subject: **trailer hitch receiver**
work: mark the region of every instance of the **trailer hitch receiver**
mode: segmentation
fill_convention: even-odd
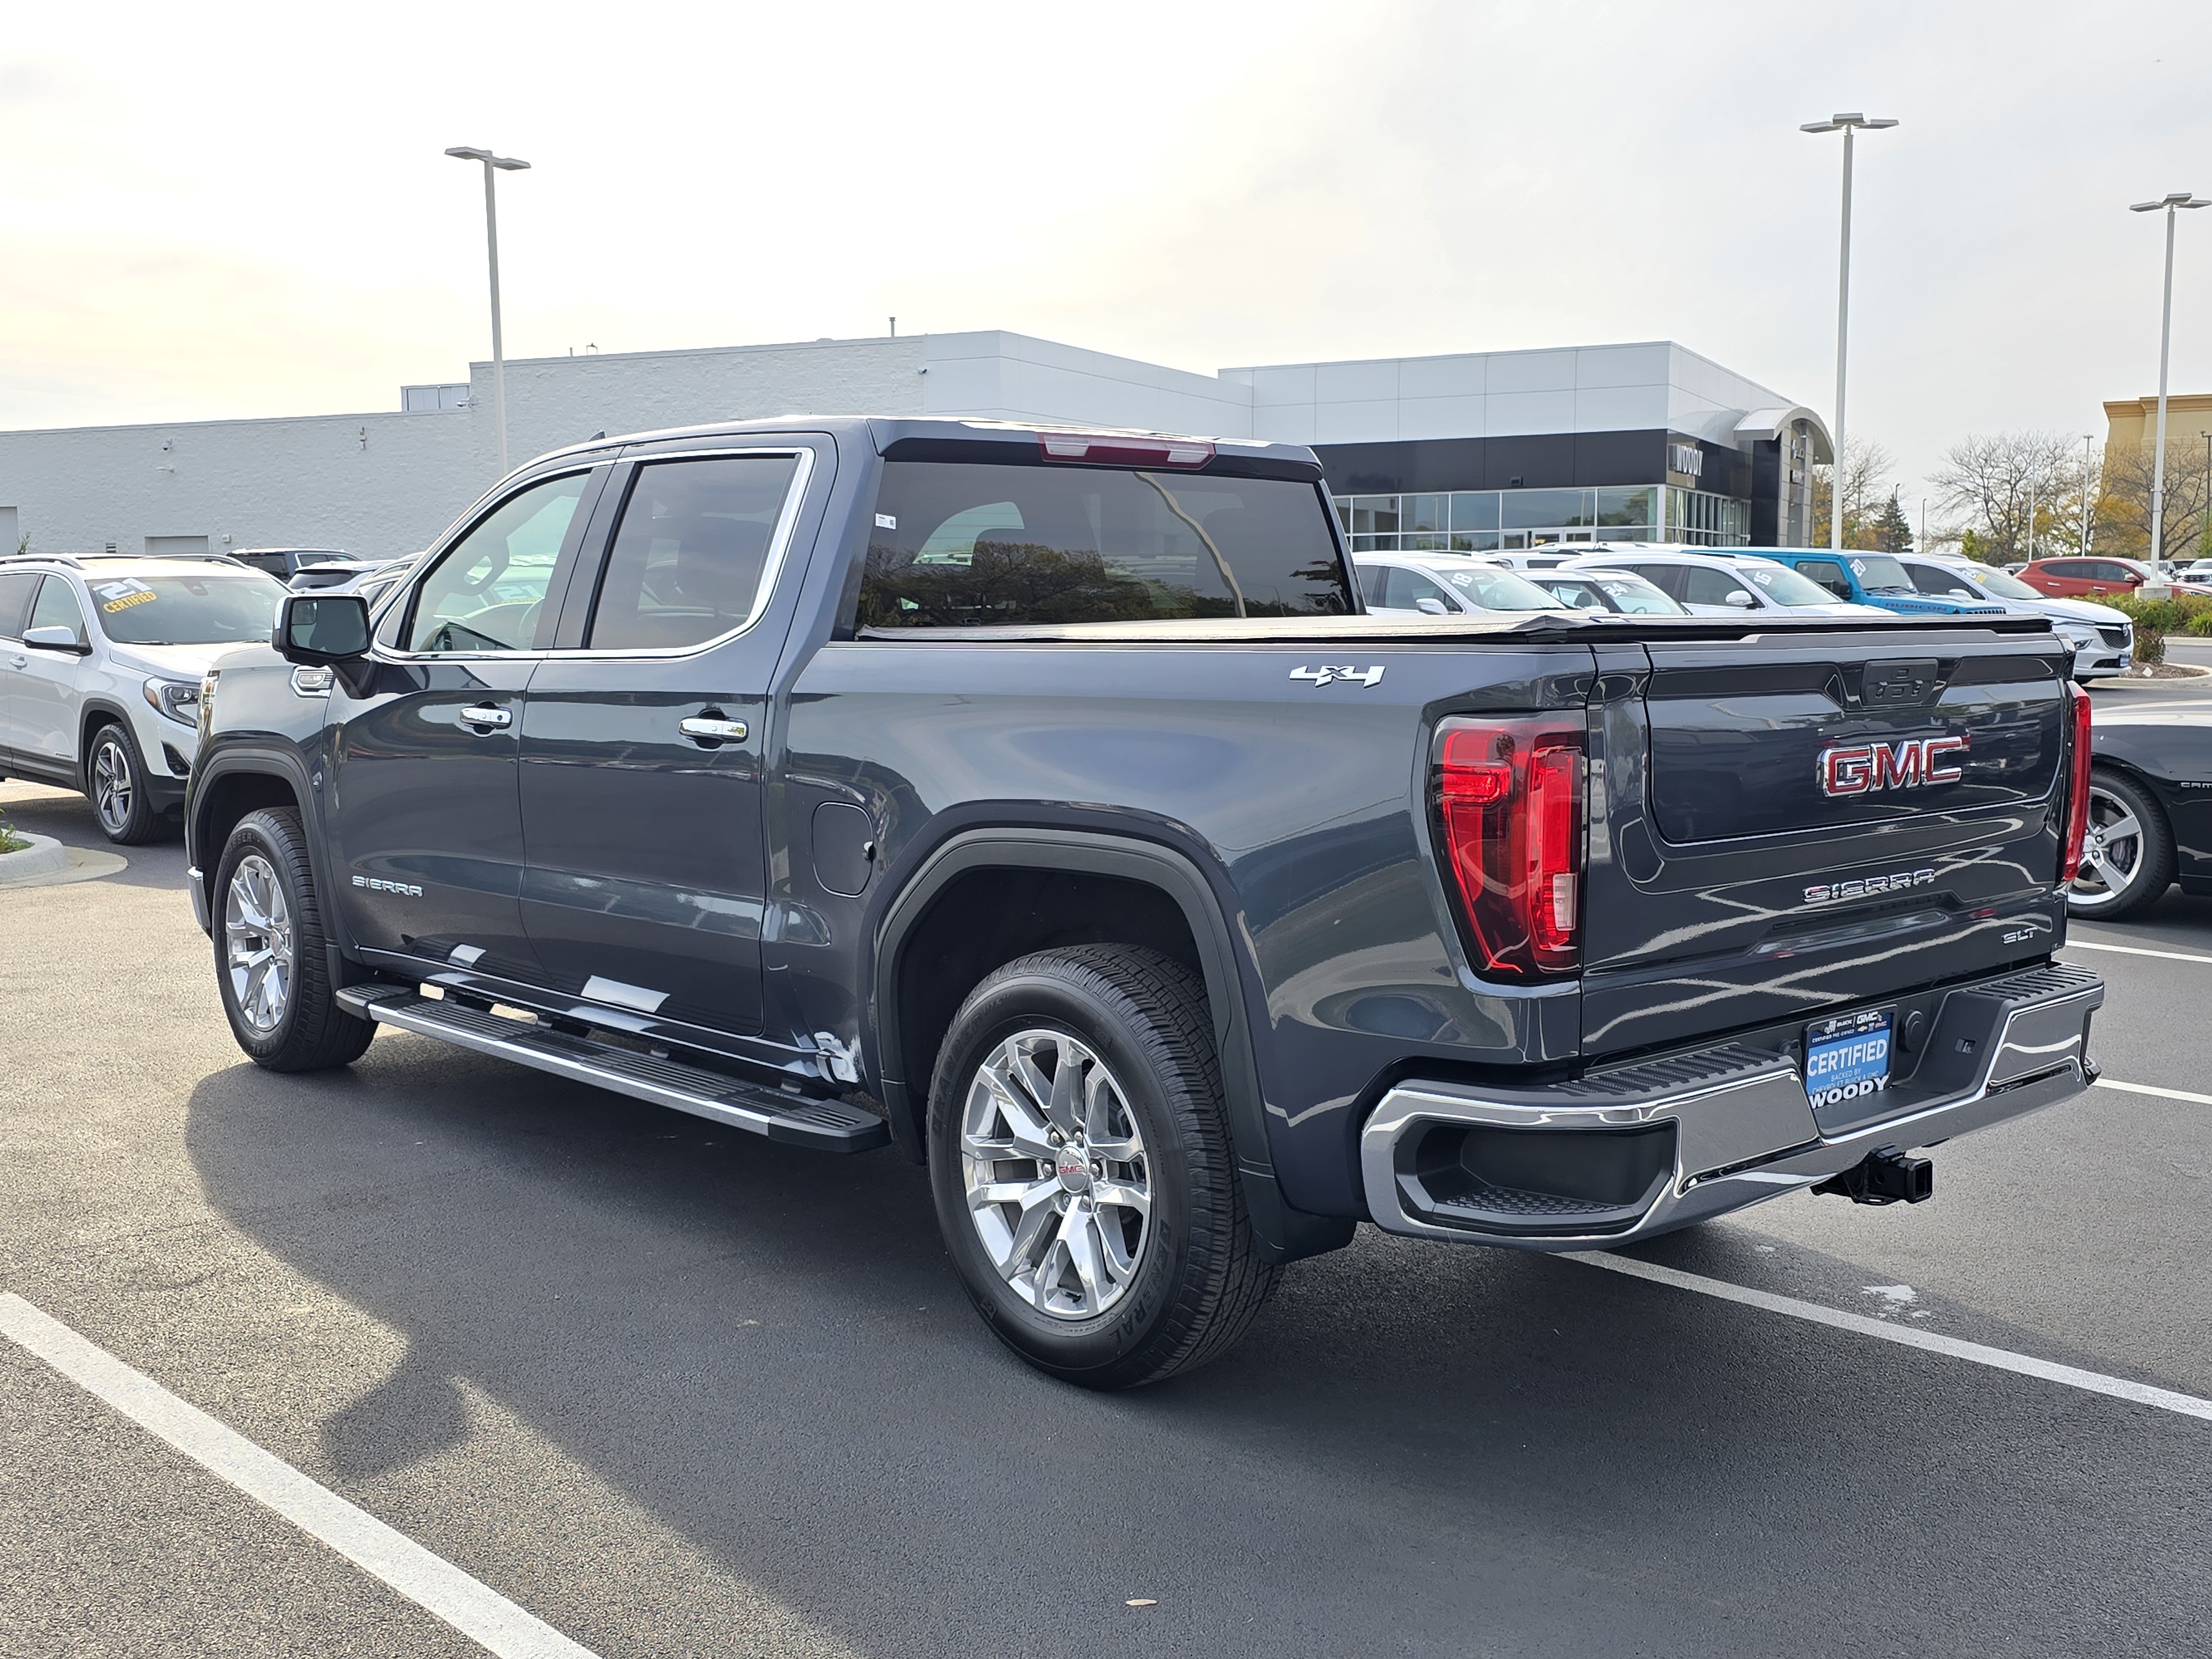
[[[1893,1144],[1875,1149],[1858,1164],[1812,1187],[1813,1193],[1844,1196],[1858,1204],[1883,1205],[1901,1201],[1917,1204],[1933,1196],[1934,1176],[1932,1160],[1907,1157]]]

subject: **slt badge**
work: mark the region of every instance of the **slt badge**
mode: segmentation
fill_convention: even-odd
[[[1377,665],[1361,671],[1347,665],[1325,665],[1316,669],[1302,667],[1291,672],[1290,678],[1309,681],[1317,689],[1336,682],[1355,682],[1370,688],[1378,684],[1384,672],[1384,666]]]

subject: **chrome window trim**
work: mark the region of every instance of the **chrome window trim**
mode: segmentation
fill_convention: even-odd
[[[776,589],[813,469],[816,452],[808,445],[771,445],[616,458],[634,462],[620,510],[626,514],[637,471],[649,465],[715,459],[789,456],[798,462],[771,538],[750,611],[743,623],[721,635],[692,646],[629,649],[559,648],[463,653],[401,653],[373,647],[372,659],[389,662],[439,662],[478,660],[577,660],[676,659],[703,653],[748,632],[763,617]],[[440,549],[415,580],[426,580],[448,550]],[[530,480],[526,488],[574,473],[556,471]],[[611,526],[605,550],[610,556],[622,522],[618,516]],[[412,595],[415,585],[412,580],[397,590]],[[595,624],[598,595],[593,595],[590,623]],[[604,558],[595,570],[595,578],[605,576]]]

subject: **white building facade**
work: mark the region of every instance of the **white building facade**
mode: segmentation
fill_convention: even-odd
[[[793,414],[939,415],[1292,441],[1316,448],[1356,547],[1497,549],[1550,540],[1668,540],[1793,545],[1808,542],[1810,465],[1830,459],[1827,432],[1814,413],[1673,343],[1231,368],[1210,376],[993,330],[967,333],[510,361],[506,367],[510,454],[526,457],[604,434]],[[464,383],[403,387],[398,410],[300,417],[0,432],[0,550],[215,551],[257,546],[319,546],[377,558],[419,550],[496,480],[489,364],[481,363]]]

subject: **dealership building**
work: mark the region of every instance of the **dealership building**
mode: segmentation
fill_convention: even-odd
[[[1355,550],[1511,550],[1545,541],[1667,541],[1720,545],[1807,544],[1812,464],[1831,459],[1827,429],[1812,410],[1672,342],[1224,368],[1211,376],[996,331],[509,361],[506,371],[509,453],[517,459],[600,434],[799,412],[921,415],[1127,428],[1310,444],[1319,455]],[[373,413],[0,432],[0,545],[39,550],[213,551],[272,545],[331,547],[372,558],[418,550],[497,478],[491,365],[475,363],[466,381],[402,387],[398,408]]]

